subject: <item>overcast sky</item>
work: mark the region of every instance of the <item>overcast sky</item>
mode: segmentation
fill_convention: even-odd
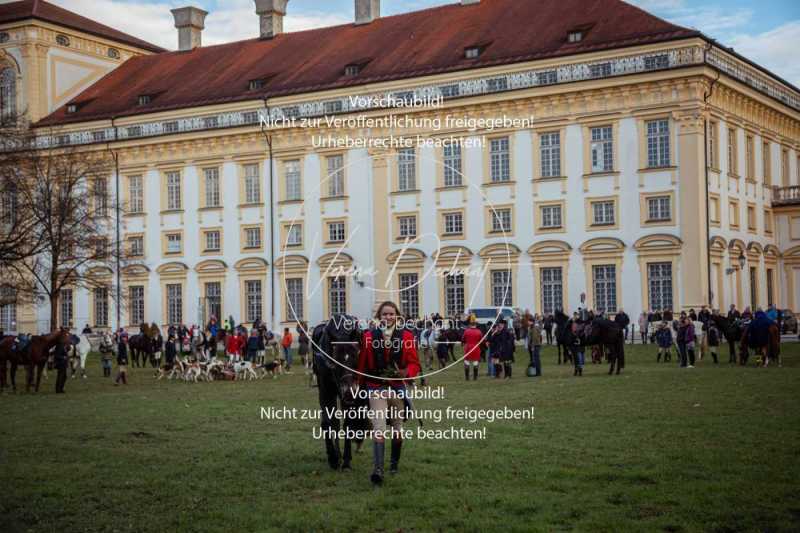
[[[698,29],[800,87],[800,61],[797,56],[800,45],[800,0],[630,0],[635,4],[661,17],[678,24]],[[173,49],[177,47],[177,35],[169,9],[195,4],[209,12],[203,36],[203,44],[216,44],[259,36],[253,0],[49,0],[53,3],[166,48]],[[289,31],[343,23],[353,20],[353,0],[290,0],[284,28]],[[432,6],[455,2],[455,0],[382,0],[382,14],[394,14]]]

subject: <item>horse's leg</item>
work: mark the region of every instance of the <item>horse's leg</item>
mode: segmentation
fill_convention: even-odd
[[[33,384],[33,363],[27,363],[26,366],[26,393],[30,393],[30,389]]]
[[[7,385],[7,375],[6,370],[7,362],[5,358],[1,358],[0,361],[0,393],[2,393],[4,389]]]
[[[40,384],[45,362],[40,362],[36,367],[36,377],[35,392],[39,393]]]
[[[610,350],[606,353],[608,353],[608,360],[610,364],[608,375],[612,375],[613,374],[615,366],[617,362],[616,352]],[[605,352],[605,347],[602,345],[600,345],[601,352]],[[602,364],[602,356],[600,362]]]
[[[338,423],[335,417],[332,420],[328,413],[336,408],[336,396],[334,391],[330,389],[330,384],[326,382],[326,376],[319,376],[319,402],[321,410],[321,428],[325,437],[325,444],[329,466],[334,470],[339,468],[339,461],[338,446],[334,446],[334,440],[331,436],[331,431],[338,431]],[[338,437],[335,442],[338,444]]]
[[[352,453],[352,441],[349,437],[345,436],[344,445],[343,461],[341,466],[343,470],[347,470],[351,469]],[[350,416],[344,423],[345,430],[349,430],[351,427]]]
[[[557,341],[556,343],[557,345],[557,362],[560,366],[561,364],[562,357],[561,355],[562,345],[561,343]]]
[[[16,361],[12,360],[10,368],[10,380],[13,392],[16,393],[16,375],[18,364]]]

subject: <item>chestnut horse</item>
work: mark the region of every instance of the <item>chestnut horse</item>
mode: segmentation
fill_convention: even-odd
[[[33,336],[25,349],[20,352],[10,351],[15,338],[7,338],[0,342],[0,391],[5,385],[5,372],[6,360],[11,362],[10,376],[13,391],[16,392],[16,386],[15,379],[18,365],[26,365],[26,393],[33,384],[34,368],[36,369],[35,393],[39,391],[43,371],[48,359],[50,350],[58,344],[69,344],[69,331],[61,329],[47,335]]]
[[[746,364],[748,357],[748,348],[752,349],[757,353],[764,355],[763,362],[765,368],[771,360],[776,360],[779,367],[781,366],[780,347],[780,332],[777,324],[773,322],[759,331],[748,331],[757,326],[753,320],[744,327],[741,338],[741,344],[740,348],[742,356],[742,365]]]

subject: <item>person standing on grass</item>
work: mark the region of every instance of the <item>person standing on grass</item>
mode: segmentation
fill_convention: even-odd
[[[470,367],[472,367],[473,376],[473,380],[477,380],[479,370],[479,366],[481,354],[481,346],[483,343],[483,333],[476,325],[474,319],[470,319],[470,321],[462,336],[461,340],[465,356],[464,359],[464,369],[465,379],[468,381],[470,377]]]
[[[286,370],[288,374],[291,368],[292,362],[291,346],[293,341],[293,337],[288,327],[285,326],[281,342],[284,358],[286,361]]]
[[[713,359],[714,364],[718,364],[718,348],[720,344],[720,333],[713,321],[708,320],[703,324],[706,331],[705,337],[707,341],[708,347]]]
[[[411,331],[397,324],[400,313],[399,307],[393,302],[387,301],[379,305],[376,317],[380,322],[380,328],[372,328],[364,333],[358,360],[359,383],[368,390],[370,418],[373,422],[373,451],[374,467],[370,479],[374,486],[383,484],[385,440],[391,435],[391,448],[390,473],[397,474],[402,446],[402,425],[405,412],[409,406],[402,397],[406,392],[406,382],[416,377],[420,371],[415,335]],[[392,431],[387,431],[387,422],[390,418]]]
[[[510,378],[511,366],[514,360],[514,352],[515,344],[513,334],[506,329],[506,322],[501,319],[496,322],[490,335],[489,342],[492,362],[495,369],[495,378],[499,379],[501,374],[504,373],[506,378]]]
[[[446,367],[448,363],[449,353],[449,347],[448,340],[445,334],[445,329],[438,328],[434,330],[432,335],[434,338],[434,346],[435,348],[440,370]]]
[[[680,318],[677,335],[677,342],[680,355],[680,364],[681,368],[694,368],[695,356],[694,350],[695,342],[694,326],[684,311]]]
[[[419,343],[420,346],[423,350],[423,360],[426,367],[429,371],[433,369],[433,330],[430,322],[426,322],[425,327],[420,334]]]
[[[530,364],[535,370],[535,376],[537,377],[541,376],[541,359],[540,354],[542,343],[542,331],[541,322],[539,322],[537,318],[529,329],[527,343],[527,348],[530,355]]]
[[[258,355],[259,337],[259,333],[257,329],[252,329],[249,336],[247,340],[246,349],[246,360],[255,363],[257,359]]]
[[[666,322],[661,322],[658,326],[655,334],[657,347],[658,346],[657,363],[661,361],[662,354],[664,358],[664,362],[671,361],[671,350],[673,342],[672,333]]]
[[[303,323],[297,323],[296,330],[298,337],[298,354],[301,358],[305,367],[309,369],[309,360],[308,362],[310,341],[306,332],[308,327]]]
[[[115,385],[119,385],[120,381],[127,386],[127,376],[128,354],[128,338],[127,335],[121,337],[118,345],[117,356],[118,373],[115,380]]]
[[[54,366],[57,371],[57,376],[55,386],[55,393],[65,393],[64,387],[67,380],[68,355],[67,350],[68,344],[58,342],[54,349]]]
[[[630,322],[630,317],[626,314],[622,308],[620,308],[614,317],[614,321],[620,329],[622,329],[624,333],[624,338],[623,342],[627,342],[628,334],[628,329]]]
[[[643,345],[647,345],[647,338],[649,326],[648,315],[647,311],[642,311],[638,320],[638,324]]]

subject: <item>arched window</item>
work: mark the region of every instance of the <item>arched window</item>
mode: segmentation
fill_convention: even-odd
[[[16,73],[14,69],[10,67],[0,69],[0,115],[3,118],[13,117],[16,113]]]

